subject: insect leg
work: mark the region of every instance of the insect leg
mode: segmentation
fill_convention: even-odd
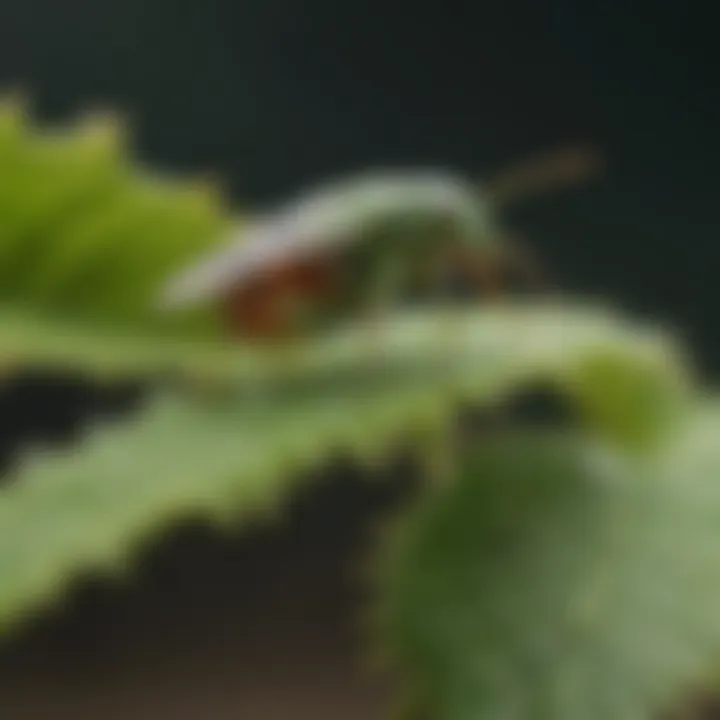
[[[554,286],[543,267],[525,243],[521,243],[515,238],[503,233],[498,249],[490,252],[484,249],[464,249],[456,260],[460,271],[468,277],[484,300],[496,300],[506,295],[509,288],[509,280],[513,274],[534,293],[547,294],[554,291]]]
[[[494,205],[505,207],[537,195],[579,183],[596,176],[602,168],[602,158],[593,148],[582,146],[569,146],[543,156],[537,157],[523,163],[508,168],[486,184],[484,192]]]

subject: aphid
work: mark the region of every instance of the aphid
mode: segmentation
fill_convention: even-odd
[[[259,219],[224,247],[171,279],[160,298],[163,309],[175,309],[217,301],[223,309],[229,330],[234,336],[269,339],[301,334],[353,313],[380,312],[408,293],[439,286],[453,270],[470,277],[486,294],[500,293],[500,270],[514,258],[495,214],[510,201],[539,190],[579,179],[595,168],[594,155],[573,149],[510,171],[483,188],[452,175],[435,171],[367,173],[324,186]]]

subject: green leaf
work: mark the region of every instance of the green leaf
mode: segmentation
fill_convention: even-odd
[[[0,313],[0,362],[34,362],[53,367],[81,368],[95,374],[135,375],[177,373],[224,387],[278,392],[294,384],[350,383],[368,376],[402,376],[411,389],[398,384],[398,393],[409,393],[445,404],[478,394],[501,396],[528,383],[545,380],[576,401],[577,408],[589,421],[612,432],[618,440],[640,447],[652,440],[660,429],[672,421],[693,391],[692,378],[678,347],[661,331],[625,320],[622,316],[593,307],[534,303],[446,311],[428,309],[395,313],[374,329],[350,323],[343,329],[285,347],[265,349],[179,336],[171,333],[138,334],[100,325],[83,327],[50,315]],[[388,405],[396,400],[388,394]]]
[[[404,674],[410,698],[429,720],[607,720],[650,720],[673,705],[695,680],[712,670],[720,644],[720,452],[717,446],[720,416],[717,412],[687,426],[675,441],[651,460],[627,462],[607,447],[574,434],[506,438],[480,451],[468,462],[456,484],[426,496],[398,526],[387,548],[381,574],[379,623],[385,648]]]
[[[16,102],[0,102],[0,301],[4,306],[1,317],[51,311],[67,321],[104,323],[110,326],[150,329],[165,323],[154,311],[154,299],[165,277],[217,243],[232,221],[216,188],[204,181],[189,182],[149,173],[131,158],[119,118],[109,114],[90,116],[63,128],[41,129],[33,126],[23,107]],[[204,327],[207,335],[215,331],[206,319],[187,318],[182,328]]]
[[[611,322],[559,313],[503,309],[468,315],[408,317],[391,324],[369,345],[366,331],[352,329],[300,350],[293,357],[252,356],[253,360],[231,367],[245,380],[232,392],[222,385],[222,393],[169,397],[146,409],[136,420],[91,432],[78,448],[26,458],[10,487],[0,493],[0,621],[10,622],[35,601],[55,597],[73,573],[95,567],[112,569],[150,532],[188,514],[201,513],[216,517],[254,515],[257,505],[280,504],[296,479],[340,448],[359,458],[373,460],[398,441],[423,437],[447,427],[461,399],[492,407],[527,383],[543,379],[571,392],[575,385],[563,382],[565,377],[577,378],[581,367],[599,346],[605,354],[614,352],[632,368],[639,359],[647,359],[647,347],[635,330],[632,341]],[[658,383],[660,391],[674,387],[675,376],[667,370],[666,384]],[[115,351],[110,340],[99,344],[112,356]],[[666,358],[653,343],[654,359]],[[560,338],[552,330],[562,327]]]
[[[90,572],[124,571],[138,542],[164,529],[171,520],[210,516],[219,521],[230,512],[262,514],[277,505],[279,494],[297,480],[301,466],[297,456],[291,473],[288,466],[294,443],[303,450],[295,418],[285,418],[272,407],[256,407],[250,413],[233,408],[205,408],[194,406],[176,398],[163,397],[151,402],[133,423],[92,427],[82,447],[31,453],[24,460],[18,477],[0,493],[0,626],[6,632],[39,605],[58,599],[76,576]]]

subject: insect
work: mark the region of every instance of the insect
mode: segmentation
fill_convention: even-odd
[[[450,273],[459,272],[480,288],[485,297],[502,293],[501,269],[525,256],[511,248],[496,214],[510,202],[543,189],[571,182],[588,175],[597,164],[594,154],[575,148],[511,169],[483,187],[450,174],[437,171],[408,171],[368,172],[326,185],[258,219],[248,229],[206,258],[170,278],[159,301],[166,311],[215,301],[222,309],[229,333],[236,337],[271,340],[303,334],[356,312],[380,313],[409,293],[441,287]]]

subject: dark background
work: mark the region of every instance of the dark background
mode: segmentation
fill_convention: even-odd
[[[2,0],[0,7],[0,88],[23,87],[32,95],[41,118],[59,119],[96,105],[116,107],[131,117],[141,158],[168,169],[221,173],[237,201],[251,206],[278,199],[313,180],[370,165],[443,165],[485,177],[506,163],[575,139],[593,141],[606,155],[609,168],[600,182],[527,204],[510,218],[531,240],[564,286],[574,292],[603,296],[625,308],[670,324],[692,341],[699,363],[714,377],[720,369],[720,340],[715,330],[720,297],[716,274],[720,257],[717,164],[719,159],[716,30],[710,3],[637,0],[447,0],[443,3],[312,0]],[[137,591],[85,590],[56,618],[2,657],[2,720],[74,718],[263,718],[325,718],[375,717],[376,691],[359,687],[348,660],[353,642],[338,617],[354,606],[343,569],[371,514],[391,501],[388,492],[347,481],[305,500],[283,538],[268,532],[252,549],[189,529],[150,561]],[[66,382],[52,388],[30,381],[1,398],[4,444],[52,429],[67,431],[98,397]]]

